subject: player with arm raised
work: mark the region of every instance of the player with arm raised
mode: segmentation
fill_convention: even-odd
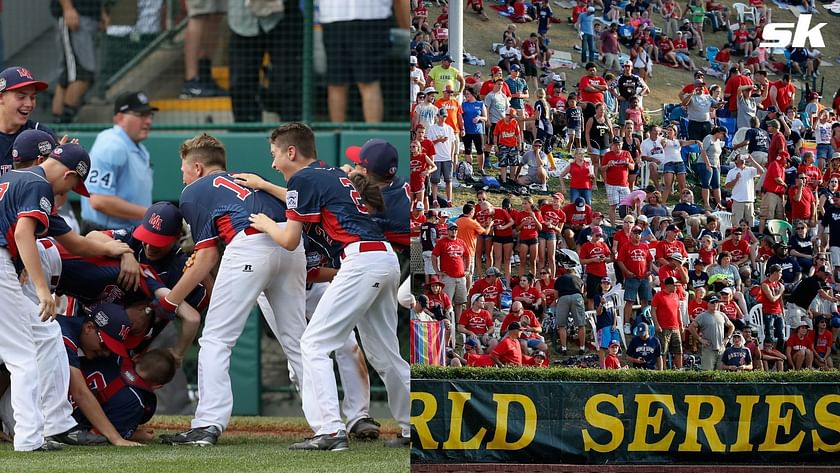
[[[253,228],[267,232],[284,249],[299,246],[304,232],[315,242],[325,256],[340,263],[340,268],[318,305],[301,340],[301,349],[307,362],[304,367],[303,408],[308,421],[315,431],[315,437],[292,445],[291,450],[345,450],[349,448],[345,426],[340,417],[337,388],[329,354],[340,347],[353,329],[357,328],[370,361],[384,381],[392,414],[401,426],[401,435],[385,444],[394,447],[409,446],[409,366],[400,355],[396,333],[399,268],[397,257],[378,226],[374,223],[368,209],[378,212],[383,211],[382,196],[377,186],[365,186],[369,193],[363,197],[342,170],[328,167],[317,159],[314,135],[309,127],[300,123],[290,123],[273,131],[271,137],[272,167],[284,174],[289,190],[264,182],[254,187],[266,190],[286,201],[288,221],[286,227],[277,227],[264,215],[251,216]]]
[[[306,260],[302,242],[279,249],[268,234],[249,226],[249,215],[263,212],[274,227],[283,229],[286,225],[286,207],[282,202],[268,193],[241,187],[226,170],[226,153],[222,143],[210,135],[202,134],[183,143],[180,148],[181,166],[185,186],[180,199],[180,209],[191,229],[196,253],[193,265],[183,274],[168,296],[161,300],[161,307],[172,309],[180,305],[188,295],[209,273],[219,260],[218,244],[223,243],[226,247],[222,258],[199,343],[199,402],[189,431],[160,437],[163,443],[174,445],[214,445],[230,420],[233,401],[229,370],[231,351],[243,329],[252,307],[262,291],[274,310],[277,337],[295,372],[301,374],[304,382],[306,373],[301,362],[300,341],[305,329],[305,296]]]

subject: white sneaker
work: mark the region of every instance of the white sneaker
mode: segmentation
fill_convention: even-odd
[[[534,190],[545,192],[547,191],[547,188],[545,184],[539,184],[535,183],[530,185],[529,184],[529,189]]]

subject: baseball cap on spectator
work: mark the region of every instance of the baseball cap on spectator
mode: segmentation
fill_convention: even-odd
[[[564,195],[560,192],[556,192],[552,194],[552,197],[556,198],[560,200],[562,200],[564,199]]]
[[[676,279],[672,277],[665,278],[663,285],[675,285],[676,283]]]
[[[441,118],[445,118],[448,117],[448,111],[444,108],[442,108],[438,110],[437,117]]]
[[[593,228],[592,227],[591,236],[601,236],[603,235],[603,231],[601,227],[599,226],[597,226]]]
[[[688,24],[690,22],[689,19],[685,18],[684,20],[683,18],[683,23],[686,24]],[[683,32],[679,31],[678,30],[678,34],[680,34]]]
[[[483,297],[483,294],[479,293],[472,295],[471,298],[471,304],[475,304],[477,301]]]
[[[0,93],[21,88],[26,86],[33,85],[37,92],[49,88],[46,82],[35,80],[30,72],[27,68],[19,66],[14,66],[4,69],[0,74]]]
[[[837,152],[833,154],[831,159],[840,159],[840,152]]]
[[[607,283],[612,284],[612,280],[608,277],[603,277],[600,282],[603,283]]]
[[[490,68],[491,75],[495,75],[503,72],[503,70],[498,66],[494,66]]]
[[[419,62],[418,61],[417,57],[412,55],[411,57],[410,55],[410,61],[409,59],[410,65],[415,65]]]
[[[453,221],[451,224],[450,222],[447,228],[449,229],[447,230],[453,230],[453,229],[457,230],[458,228],[457,223],[456,225]]]
[[[425,208],[423,202],[419,201],[418,201],[415,206],[415,210],[424,210]]]
[[[720,301],[719,297],[715,294],[711,294],[707,296],[706,295],[705,301],[711,303],[716,303],[720,302]]]
[[[430,86],[423,90],[423,93],[428,95],[428,94],[432,93],[436,94],[437,92],[437,90],[433,87]]]
[[[777,113],[778,111],[775,106],[770,105],[766,110],[769,113]]]
[[[100,338],[107,348],[113,353],[124,357],[128,356],[127,350],[124,343],[128,334],[131,329],[131,325],[128,316],[123,308],[115,304],[103,303],[95,306],[91,309],[88,315],[88,319],[92,321]]]
[[[631,233],[636,233],[641,234],[643,231],[642,227],[634,226],[631,231]]]
[[[741,73],[744,75],[752,75],[752,71],[750,69],[746,69]]]
[[[802,326],[809,328],[810,330],[810,323],[806,320],[804,319],[800,321],[801,322],[797,325],[797,329],[804,327]]]
[[[696,258],[693,263],[694,266],[704,266],[705,264],[700,258]]]
[[[733,292],[732,288],[728,287],[725,287],[721,289],[720,293],[723,294],[733,294]]]
[[[441,58],[441,61],[453,62],[453,60],[451,56],[450,55],[446,55]]]
[[[501,274],[500,270],[498,268],[494,267],[490,266],[492,267],[487,268],[485,272],[486,277],[487,276],[500,276]]]
[[[520,330],[521,328],[520,324],[518,322],[514,321],[515,322],[511,322],[508,326],[508,331],[516,330]]]
[[[546,356],[545,352],[541,351],[536,351],[533,356],[534,358],[539,357],[546,358]]]
[[[551,77],[553,82],[562,82],[563,78],[562,76],[556,73],[553,73]]]
[[[587,12],[589,13],[593,13],[595,12],[595,8],[591,6],[587,8]]]
[[[644,223],[648,223],[649,221],[646,215],[641,215],[635,220],[638,222]]]
[[[72,190],[83,197],[90,197],[84,182],[90,169],[90,158],[87,152],[81,145],[73,143],[67,143],[57,147],[50,153],[49,158],[55,159],[79,176],[79,182]]]
[[[114,112],[115,114],[128,112],[147,113],[160,110],[156,107],[150,105],[148,97],[142,92],[134,91],[123,93],[116,98]]]
[[[445,287],[445,283],[439,279],[436,275],[431,275],[428,282],[423,285],[426,287],[430,287],[436,285],[440,285],[441,287]]]
[[[635,336],[639,336],[644,333],[649,333],[649,328],[648,324],[644,322],[640,322],[635,328],[633,332]]]
[[[819,99],[820,97],[819,93],[815,92],[811,92],[808,96],[808,99],[811,100],[815,99]]]
[[[354,146],[348,147],[345,153],[348,159],[353,162],[360,165],[369,171],[379,176],[386,178],[391,178],[396,175],[398,163],[398,153],[396,149],[390,142],[380,139],[370,139],[362,147]]]
[[[532,142],[532,146],[536,146],[538,145],[542,146],[543,145],[543,141],[540,139],[536,139]]]
[[[603,214],[600,212],[596,212],[598,211],[594,212],[593,212],[591,217],[593,218],[591,219],[599,218],[603,218]]]
[[[734,234],[743,234],[743,229],[739,227],[736,227],[733,231]]]
[[[631,66],[632,68],[632,62],[629,60],[625,60],[622,65],[625,66]]]
[[[581,211],[585,209],[586,202],[584,198],[582,197],[577,197],[574,202],[576,210]]]
[[[12,160],[17,163],[34,160],[40,157],[47,157],[55,148],[58,145],[52,135],[42,130],[33,129],[23,130],[15,139],[12,148]]]
[[[743,339],[743,336],[741,332],[736,330],[736,331],[733,332],[732,337],[738,337]]]
[[[619,346],[620,348],[620,343],[618,341],[614,340],[612,340],[609,344],[610,347],[615,346]]]
[[[678,262],[681,264],[684,263],[685,259],[684,259],[682,254],[678,252],[675,252],[671,254],[670,253],[669,258]]]
[[[169,202],[158,202],[149,207],[145,213],[142,224],[137,226],[131,235],[136,239],[155,247],[165,247],[174,242],[180,234],[182,227],[182,214],[178,207]]]
[[[694,71],[694,77],[697,78],[701,78],[705,76],[705,74],[703,70],[702,70],[699,69]]]
[[[671,231],[679,233],[680,232],[680,228],[677,225],[671,224],[666,227],[666,232],[671,232]]]
[[[611,144],[621,144],[621,138],[616,136],[617,137],[613,137],[612,141],[611,139]]]
[[[516,71],[520,71],[521,69],[521,67],[517,64],[512,64],[510,67],[510,71],[512,72]]]

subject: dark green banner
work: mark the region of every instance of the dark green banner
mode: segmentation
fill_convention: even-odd
[[[707,462],[779,463],[824,462],[837,457],[829,454],[840,451],[840,384],[806,384],[772,383],[764,384],[684,383],[513,382],[416,380],[412,381],[412,463],[509,462],[526,463]]]

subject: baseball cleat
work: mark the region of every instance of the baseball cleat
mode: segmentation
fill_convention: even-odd
[[[399,448],[411,446],[410,445],[411,442],[410,437],[397,436],[396,438],[384,442],[384,446],[390,448]]]
[[[345,430],[340,430],[333,434],[325,434],[316,436],[312,438],[308,438],[301,442],[293,444],[288,448],[291,450],[315,450],[338,451],[348,450],[349,446]]]
[[[161,443],[171,445],[214,446],[222,432],[215,426],[207,426],[209,427],[194,428],[187,431],[171,435],[160,435]]]
[[[80,426],[76,425],[68,431],[55,435],[47,437],[47,440],[69,445],[83,446],[107,444],[108,440],[103,436],[81,428]]]
[[[37,452],[58,451],[63,450],[63,446],[61,443],[51,440],[45,440],[43,444],[39,447],[31,451]]]
[[[379,438],[380,432],[380,424],[370,417],[366,417],[357,421],[349,431],[350,438],[362,440],[374,440]]]

